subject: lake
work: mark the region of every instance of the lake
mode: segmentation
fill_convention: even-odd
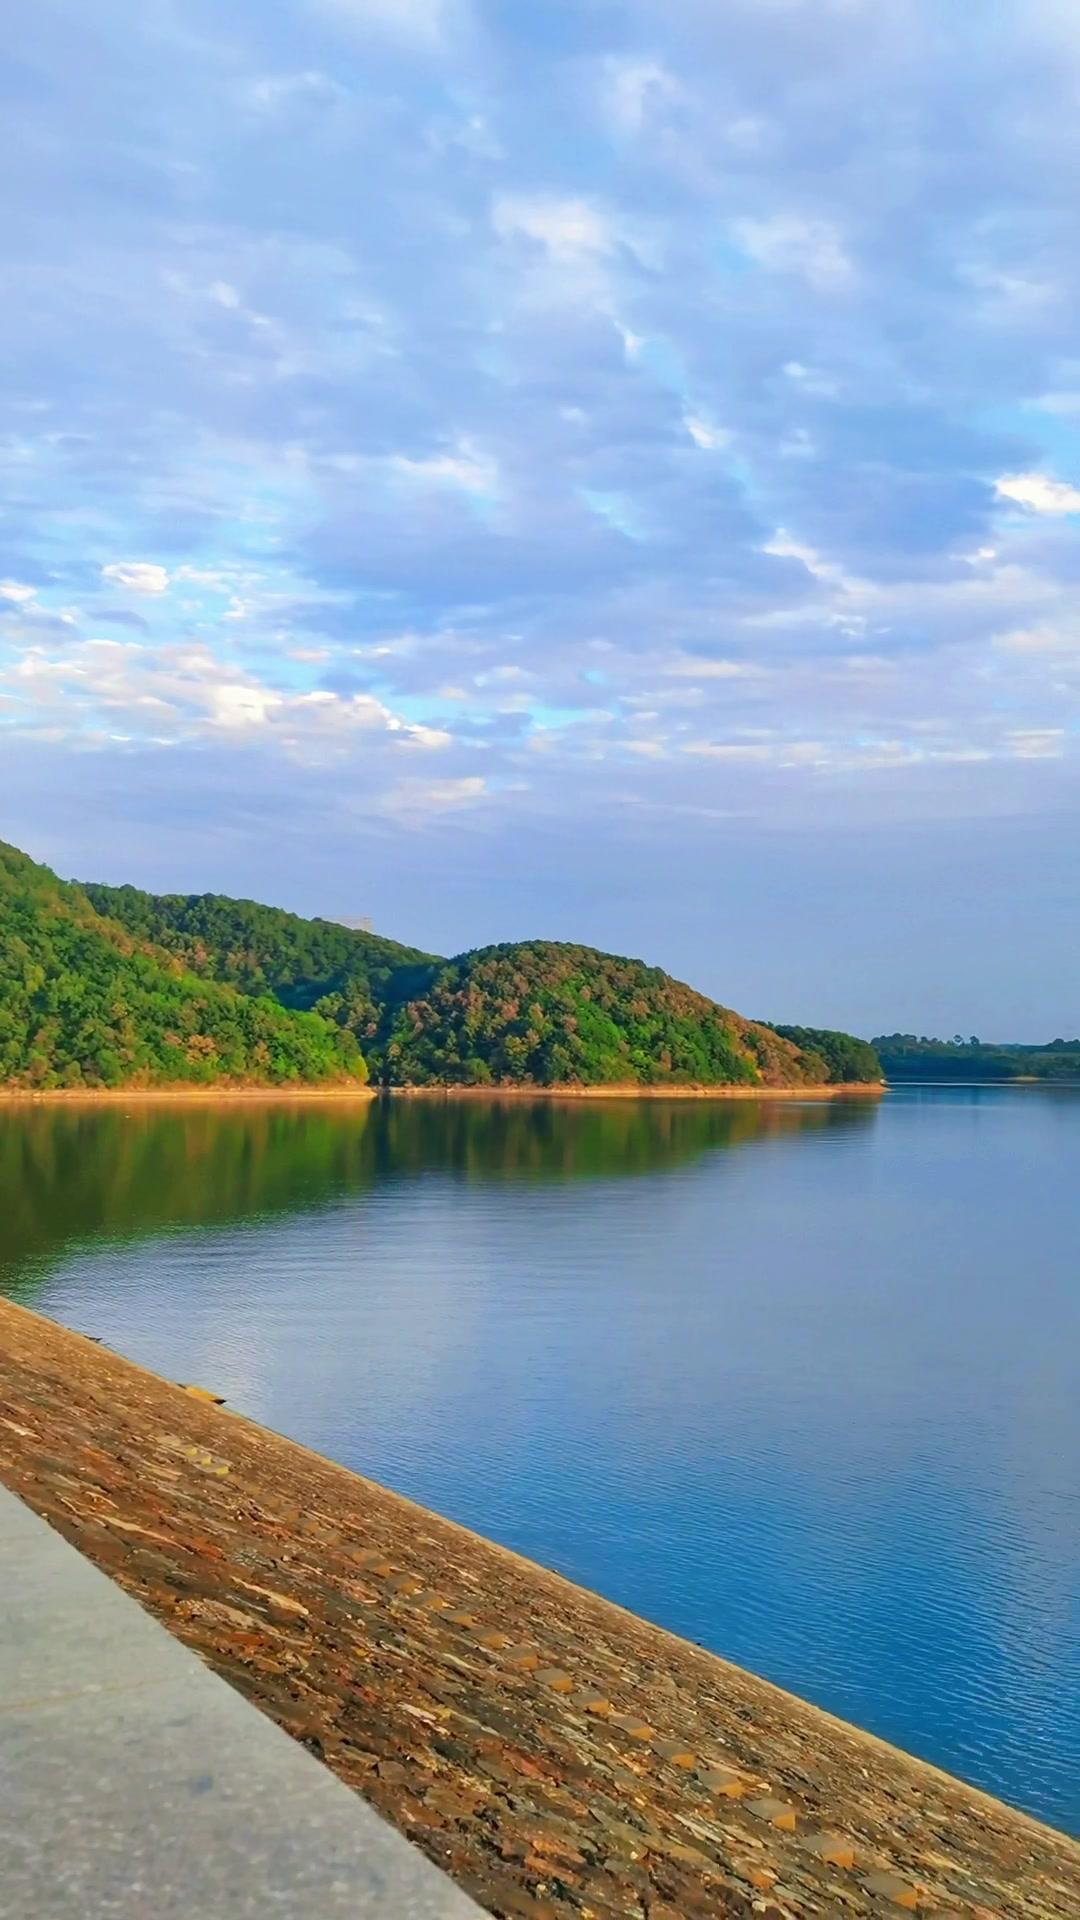
[[[1077,1256],[1080,1094],[1059,1089],[899,1089],[880,1103],[500,1102],[0,1108],[0,1289],[166,1374],[215,1388],[239,1409],[1073,1832],[1080,1831],[1080,1296]]]

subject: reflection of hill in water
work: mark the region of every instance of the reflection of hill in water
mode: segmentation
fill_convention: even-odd
[[[796,1104],[767,1102],[538,1102],[492,1100],[459,1102],[389,1101],[356,1108],[309,1105],[134,1106],[130,1112],[74,1106],[0,1110],[0,1288],[11,1294],[32,1292],[36,1278],[24,1269],[49,1264],[73,1243],[95,1238],[126,1240],[169,1229],[216,1225],[308,1210],[390,1180],[435,1173],[478,1181],[555,1181],[639,1175],[686,1165],[707,1152],[800,1133],[859,1128],[872,1123],[877,1105],[863,1101]]]

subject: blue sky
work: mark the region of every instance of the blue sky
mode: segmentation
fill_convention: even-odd
[[[39,0],[6,63],[2,348],[5,365],[0,573],[0,832],[68,873],[174,889],[222,888],[375,925],[440,950],[539,933],[641,953],[748,1011],[856,1026],[1032,1035],[1080,1029],[1077,838],[1080,526],[1080,23],[1068,0],[948,8],[914,0],[583,0],[545,7],[512,0],[163,0]]]

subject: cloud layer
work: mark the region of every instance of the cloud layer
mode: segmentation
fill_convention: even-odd
[[[1032,910],[1062,912],[1056,877],[1071,856],[1080,660],[1080,360],[1076,353],[1079,36],[1065,8],[1029,0],[982,22],[915,0],[884,10],[853,0],[589,1],[562,17],[485,0],[339,0],[143,9],[55,0],[32,17],[5,109],[21,168],[4,182],[6,407],[0,603],[0,736],[12,819],[47,856],[102,871],[195,885],[229,835],[223,883],[252,891],[262,824],[279,815],[275,889],[301,906],[345,910],[334,875],[363,856],[368,910],[442,947],[466,930],[418,924],[436,873],[456,858],[491,904],[488,931],[546,929],[675,848],[697,886],[732,846],[815,843],[840,873],[852,830],[945,836],[969,852],[992,822],[1030,823],[1046,849]],[[728,990],[710,951],[727,899],[665,949],[647,907],[625,916],[623,881],[589,925]],[[541,838],[548,913],[509,854]],[[885,1017],[851,977],[838,983],[834,1017]],[[989,1024],[1023,1011],[1003,961],[988,1001]],[[735,905],[744,917],[759,908],[749,863]],[[78,800],[79,829],[54,819],[59,792]],[[215,795],[212,818],[195,817],[192,783]]]

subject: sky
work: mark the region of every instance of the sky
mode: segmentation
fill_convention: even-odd
[[[643,956],[750,1014],[854,1028],[1040,1038],[1080,1030],[1080,733],[1080,16],[1068,0],[567,0],[94,0],[37,0],[5,55],[2,211],[0,577],[0,833],[68,876],[251,895],[307,913],[356,918],[438,952],[523,937],[569,938]]]

